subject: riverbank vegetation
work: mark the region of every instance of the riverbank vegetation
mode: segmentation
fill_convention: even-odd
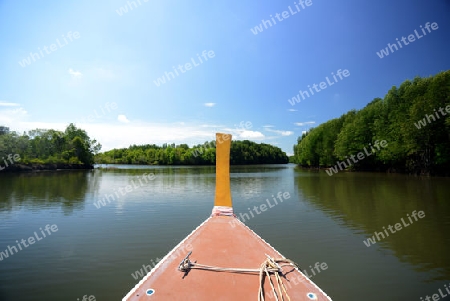
[[[99,154],[95,157],[96,163],[109,164],[115,163],[118,164],[135,164],[158,165],[215,165],[215,141],[212,141],[190,147],[186,144],[174,145],[176,144],[163,144],[161,147],[154,144],[140,145],[133,145],[128,148],[115,149]],[[288,156],[279,148],[271,145],[262,143],[260,144],[247,140],[241,141],[237,140],[231,142],[230,159],[230,163],[235,165],[242,164],[286,164],[289,160]]]
[[[215,165],[215,141],[207,142],[191,147],[186,144],[164,144],[160,146],[154,144],[142,145],[133,145],[127,148],[115,149],[103,153],[99,153],[101,146],[96,140],[92,140],[84,130],[77,128],[74,124],[70,124],[64,132],[51,129],[36,129],[25,133],[21,135],[4,126],[0,126],[0,158],[6,158],[15,156],[21,158],[16,162],[6,161],[5,165],[9,171],[17,171],[91,168],[94,163],[107,164],[134,164],[157,165]],[[288,164],[289,158],[280,148],[264,143],[259,144],[247,140],[242,141],[232,141],[230,155],[231,164]]]
[[[11,165],[9,169],[20,170],[20,169],[29,170],[31,166],[36,166],[36,169],[46,169],[47,164],[50,169],[63,168],[80,168],[80,166],[84,166],[88,167],[94,163],[94,155],[101,149],[101,145],[95,140],[92,140],[84,130],[77,128],[73,123],[67,126],[64,132],[55,130],[35,129],[21,135],[4,126],[0,126],[0,158],[6,158],[10,155],[20,155],[20,160]],[[20,168],[25,165],[29,168]]]
[[[416,76],[413,81],[406,80],[398,88],[393,86],[383,98],[375,98],[363,109],[350,111],[340,117],[324,123],[299,137],[294,149],[294,162],[304,167],[317,168],[335,167],[338,161],[346,161],[353,155],[355,156],[366,148],[370,150],[370,145],[375,145],[376,141],[387,140],[388,146],[357,162],[351,160],[351,169],[358,170],[405,172],[409,173],[430,175],[435,174],[449,175],[450,167],[450,71],[446,71],[424,79]]]

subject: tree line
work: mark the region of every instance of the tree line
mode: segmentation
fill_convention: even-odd
[[[0,126],[0,158],[7,158],[9,154],[20,154],[20,164],[84,164],[91,165],[95,163],[106,164],[116,163],[121,164],[174,165],[215,165],[215,141],[207,142],[190,147],[186,144],[175,145],[166,143],[160,146],[154,144],[140,145],[133,145],[127,148],[115,149],[106,152],[100,153],[101,145],[97,141],[90,138],[85,130],[80,129],[71,123],[63,132],[51,129],[37,129],[25,132],[21,135],[5,126]],[[242,141],[232,141],[230,155],[231,164],[281,164],[288,163],[289,159],[280,148],[264,143],[259,144],[248,140]]]
[[[214,165],[216,157],[215,141],[210,141],[190,147],[186,144],[174,145],[176,144],[164,144],[160,146],[154,144],[138,145],[133,145],[127,148],[115,149],[99,154],[95,157],[96,163],[107,164],[115,163],[122,164],[170,165]],[[280,148],[264,143],[260,144],[247,140],[241,141],[232,141],[230,152],[230,164],[286,164],[289,160],[288,156]]]
[[[367,106],[360,110],[352,110],[338,118],[330,120],[310,130],[297,139],[297,143],[294,147],[294,162],[302,166],[318,168],[336,166],[337,161],[343,161],[382,140],[386,140],[389,145],[362,160],[352,164],[350,168],[356,170],[373,170],[403,172],[418,174],[442,174],[449,175],[450,161],[450,70],[426,78],[416,77],[411,81],[406,79],[399,87],[393,86],[383,98],[375,98]]]
[[[6,157],[10,154],[19,154],[21,159],[20,164],[85,164],[90,165],[94,163],[94,155],[101,149],[101,145],[95,140],[92,140],[84,130],[77,128],[74,124],[70,124],[66,128],[64,132],[50,129],[37,129],[25,132],[21,135],[14,131],[10,131],[9,127],[4,126],[0,126],[0,157]]]

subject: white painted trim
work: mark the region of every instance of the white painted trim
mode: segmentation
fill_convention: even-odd
[[[123,301],[127,301],[127,299],[131,297],[142,284],[160,267],[175,251],[178,248],[187,240],[201,227],[212,217],[209,217],[201,224],[187,236],[176,246],[160,261],[157,264],[136,286],[121,300]]]
[[[210,216],[201,224],[194,230],[176,246],[160,261],[157,264],[130,292],[121,300],[123,301],[127,301],[127,299],[131,297],[142,284],[173,254],[177,248],[178,248],[187,240],[201,227],[213,217]],[[282,258],[287,258],[284,256],[267,242],[241,221],[237,218],[234,218],[250,231],[254,235],[267,245]],[[298,272],[318,290],[331,301],[333,300],[318,286],[299,270],[296,266],[292,265]]]
[[[240,220],[236,218],[239,222],[240,223],[250,231],[254,235],[261,240],[266,244],[275,252],[281,256],[283,258],[287,258],[284,256],[267,242],[263,239],[251,229],[241,221]],[[331,301],[333,300],[324,292],[324,291],[305,275],[303,274],[301,270],[299,270],[296,266],[292,265],[301,275],[315,287],[324,295]]]

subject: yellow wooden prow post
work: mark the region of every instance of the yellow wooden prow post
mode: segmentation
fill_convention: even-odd
[[[214,214],[216,208],[220,211],[220,214],[217,214],[217,209],[215,215],[230,215],[230,214],[226,214],[231,210],[231,215],[232,215],[232,202],[230,184],[230,151],[232,134],[216,133],[216,180],[215,197],[213,213]]]

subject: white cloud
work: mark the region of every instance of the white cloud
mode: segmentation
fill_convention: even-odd
[[[59,123],[37,122],[33,122],[23,121],[25,122],[17,123],[15,122],[13,126],[9,126],[11,131],[17,131],[15,132],[21,133],[36,129],[51,129],[55,130],[64,131],[69,124],[70,123]],[[88,131],[88,136],[89,134],[92,139],[92,137]],[[75,126],[79,127],[78,124]]]
[[[208,107],[212,107],[216,105],[216,103],[204,103],[204,106]]]
[[[293,131],[289,131],[277,130],[271,129],[272,126],[266,126],[264,127],[266,131],[276,133],[282,136],[289,136],[295,133]]]
[[[246,128],[235,128],[223,127],[215,130],[217,130],[217,131],[231,134],[233,137],[233,139],[239,140],[243,139],[248,140],[263,140],[268,138],[264,136],[264,134],[258,131],[254,131],[248,130],[252,127]]]
[[[118,118],[117,118],[119,122],[125,123],[129,123],[130,122],[125,115],[118,115]]]
[[[288,109],[288,111],[292,112],[297,111],[299,110],[293,109]]]
[[[240,131],[240,132],[237,137],[237,138],[246,139],[260,139],[265,138],[264,134],[258,131],[254,131],[242,130],[244,131]]]
[[[164,143],[174,143],[178,144],[185,143],[191,146],[209,141],[214,141],[216,132],[229,133],[233,135],[233,140],[249,140],[257,142],[267,142],[273,144],[281,136],[273,137],[266,136],[261,132],[248,130],[228,128],[223,126],[217,126],[212,123],[209,125],[203,123],[187,122],[159,123],[152,123],[140,121],[135,121],[127,123],[112,123],[104,122],[92,123],[84,122],[76,123],[77,127],[85,130],[92,139],[95,139],[102,144],[102,151],[106,151],[116,148],[125,148],[135,144],[152,144],[161,145]],[[16,110],[15,115],[5,121],[13,121],[7,123],[3,122],[7,116],[0,109],[0,125],[8,126],[11,130],[20,133],[38,128],[45,129],[52,129],[64,131],[69,123],[53,122],[30,122],[24,119],[28,118],[26,111],[21,108]]]
[[[183,126],[179,122],[175,123],[158,123],[134,122],[132,123],[77,123],[76,126],[86,131],[91,138],[96,140],[102,144],[102,151],[106,151],[115,148],[119,148],[128,147],[133,144],[154,144],[161,145],[164,143],[174,143],[178,144],[185,143],[191,145],[202,143],[206,141],[215,140],[215,132],[203,129],[198,125],[185,123]],[[45,129],[52,129],[64,131],[69,123],[29,122],[23,121],[8,125],[12,131],[22,132],[38,128]],[[0,124],[3,124],[0,117]]]
[[[315,124],[315,121],[310,121],[306,122],[300,122],[294,123],[295,125],[300,126],[310,125]]]
[[[21,107],[12,109],[8,107],[4,109],[0,109],[0,125],[4,125],[10,127],[13,131],[17,130],[12,128],[14,126],[19,122],[24,121],[28,115],[27,111]]]
[[[275,132],[282,135],[283,136],[289,136],[295,133],[292,131],[285,131],[279,130],[275,130],[271,132]]]
[[[178,144],[185,143],[189,145],[194,145],[208,141],[215,140],[215,132],[210,131],[203,129],[198,125],[185,123],[183,126],[179,122],[175,123],[162,123],[132,122],[134,123],[108,124],[80,124],[79,127],[85,129],[91,138],[97,139],[103,146],[102,151],[106,151],[115,148],[119,148],[128,147],[133,144],[153,144],[161,145],[164,143],[174,143]]]
[[[13,107],[20,106],[20,104],[8,102],[0,101],[0,108],[1,106],[8,107]]]
[[[205,124],[202,124],[201,127],[206,128],[216,128],[225,127],[222,125],[206,124]]]
[[[69,74],[73,76],[73,78],[78,78],[82,76],[82,73],[78,71],[75,71],[71,68],[68,70]]]

